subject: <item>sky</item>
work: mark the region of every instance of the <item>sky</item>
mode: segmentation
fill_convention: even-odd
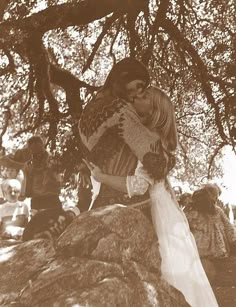
[[[236,154],[233,152],[232,147],[229,146],[224,148],[222,161],[221,159],[223,172],[223,176],[219,178],[213,178],[213,179],[209,181],[209,183],[216,183],[220,188],[222,192],[219,198],[223,201],[224,204],[236,205]],[[192,193],[193,191],[189,186],[188,182],[180,182],[173,177],[169,177],[170,181],[173,187],[178,186],[182,187],[183,193],[188,192],[188,193]],[[208,182],[206,182],[202,183],[204,184]]]
[[[224,203],[228,203],[236,205],[236,155],[230,147],[226,147],[224,157],[222,162],[223,164],[223,169],[224,173],[223,178],[220,178],[217,180],[219,184],[222,189],[222,194],[220,198]]]

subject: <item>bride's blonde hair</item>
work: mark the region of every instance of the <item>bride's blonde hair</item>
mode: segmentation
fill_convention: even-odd
[[[149,89],[152,106],[152,112],[150,120],[148,126],[150,130],[157,131],[160,135],[162,143],[165,149],[169,151],[174,151],[177,146],[177,134],[175,114],[174,107],[166,93],[157,87],[155,86],[150,86]]]

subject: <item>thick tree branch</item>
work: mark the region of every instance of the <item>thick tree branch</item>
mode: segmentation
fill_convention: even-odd
[[[64,29],[70,26],[75,26],[84,25],[96,20],[100,19],[114,12],[118,15],[122,15],[134,9],[142,10],[148,2],[148,0],[85,0],[78,3],[67,3],[49,7],[46,9],[23,19],[12,21],[13,20],[6,21],[0,24],[0,42],[6,45],[11,46],[22,43],[29,38],[30,33],[37,33],[38,36],[43,36],[47,31],[59,28]]]
[[[80,88],[82,87],[92,91],[96,91],[101,88],[98,86],[94,86],[90,85],[85,82],[80,80],[76,77],[70,72],[55,65],[51,64],[50,65],[50,70],[51,82],[56,84],[64,88],[71,87],[77,88],[75,87]]]
[[[39,107],[42,112],[44,111],[43,105],[46,98],[49,104],[50,112],[55,117],[57,117],[59,112],[58,107],[58,103],[53,94],[51,90],[50,84],[49,67],[49,61],[48,56],[40,37],[35,36],[30,39],[28,43],[29,56],[30,62],[35,74],[36,79],[36,83],[35,88],[36,88],[36,92],[39,98]]]
[[[155,39],[157,34],[159,30],[160,25],[160,21],[163,19],[165,19],[167,12],[167,10],[170,4],[170,1],[164,0],[165,1],[161,1],[160,5],[156,14],[155,19],[152,26],[151,25],[150,33],[150,37],[151,37],[149,42],[148,47],[145,51],[142,58],[143,63],[147,66],[153,53],[153,49],[155,44]]]
[[[23,107],[21,111],[20,115],[24,114],[24,113],[29,107],[31,103],[31,100],[33,96],[34,90],[34,84],[35,80],[34,73],[33,69],[30,69],[29,75],[28,86],[27,85],[28,98],[26,103]]]
[[[70,72],[60,68],[58,66],[50,64],[50,81],[55,84],[61,87],[65,90],[66,94],[66,102],[69,108],[69,112],[71,116],[78,118],[80,116],[82,109],[82,102],[80,96],[80,90],[81,88],[85,88],[89,91],[93,92],[98,90],[101,87],[92,86],[83,81],[82,81],[77,78],[72,74]]]

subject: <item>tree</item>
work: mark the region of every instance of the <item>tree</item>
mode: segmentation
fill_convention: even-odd
[[[74,166],[79,160],[80,154],[77,136],[77,125],[83,106],[91,96],[103,83],[107,74],[113,63],[125,56],[134,56],[143,61],[150,69],[152,81],[167,91],[175,104],[180,140],[178,178],[188,176],[191,180],[199,176],[210,176],[219,169],[214,162],[221,148],[228,144],[235,146],[236,125],[235,121],[236,107],[234,103],[236,45],[235,41],[234,24],[235,9],[233,0],[226,1],[212,0],[207,1],[171,0],[69,0],[65,1],[45,0],[43,6],[40,0],[0,0],[0,79],[2,116],[0,123],[2,128],[0,142],[6,133],[23,138],[29,133],[41,131],[47,136],[51,150],[58,151],[63,160],[72,162],[65,167],[71,172]]]

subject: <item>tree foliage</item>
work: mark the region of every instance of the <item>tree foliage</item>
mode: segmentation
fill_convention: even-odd
[[[77,137],[77,125],[83,106],[104,81],[107,74],[113,63],[126,56],[134,56],[144,62],[150,70],[152,81],[167,92],[175,103],[180,142],[178,160],[178,167],[175,174],[180,179],[187,177],[192,183],[198,178],[206,176],[210,178],[219,168],[215,159],[223,147],[228,144],[235,146],[236,127],[235,122],[236,111],[234,91],[235,87],[235,60],[236,50],[234,26],[235,8],[233,0],[194,0],[66,0],[62,1],[50,0],[0,0],[0,90],[2,116],[0,120],[1,134],[0,143],[5,134],[24,138],[31,133],[40,133],[46,136],[51,149],[59,153],[69,174],[80,159],[79,141]]]

